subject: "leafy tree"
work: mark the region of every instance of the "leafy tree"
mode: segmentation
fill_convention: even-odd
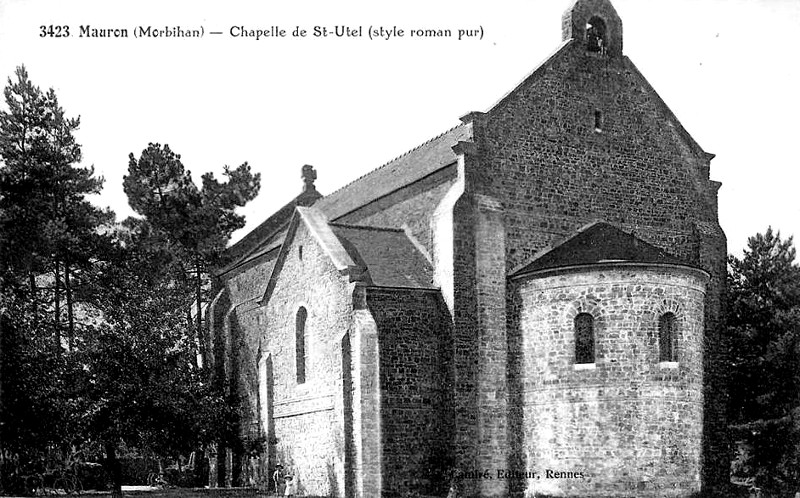
[[[185,302],[192,290],[174,276],[174,259],[161,234],[144,220],[128,219],[114,233],[117,242],[102,259],[95,300],[105,319],[82,346],[82,363],[86,369],[85,404],[82,410],[87,437],[102,441],[118,492],[121,484],[116,458],[118,444],[122,442],[143,452],[161,457],[176,457],[213,440],[228,426],[231,415],[219,396],[214,395],[204,376],[193,364],[195,348],[184,317]]]
[[[168,146],[150,143],[138,160],[130,153],[128,174],[124,179],[124,189],[132,208],[166,236],[172,252],[182,264],[187,279],[193,279],[195,311],[194,329],[201,357],[205,357],[207,348],[202,330],[202,303],[207,300],[204,291],[208,282],[208,272],[225,248],[233,232],[244,226],[244,217],[236,213],[235,209],[254,199],[260,189],[260,174],[253,174],[247,162],[234,169],[224,166],[225,182],[219,182],[211,172],[201,176],[202,188],[198,188],[192,181],[191,172],[185,169],[180,159]],[[191,321],[191,312],[187,312],[187,318]]]
[[[800,485],[800,340],[800,268],[795,261],[796,253],[791,237],[785,240],[770,228],[765,233],[750,238],[743,259],[729,257],[729,286],[728,325],[732,343],[731,419],[735,433],[742,442],[742,456],[736,464],[738,473],[751,475],[761,487],[774,490],[785,490]]]
[[[26,311],[25,302],[7,294],[0,297],[2,329],[2,361],[0,365],[3,381],[0,427],[0,449],[17,453],[23,467],[34,462],[50,447],[68,442],[77,432],[72,407],[76,395],[74,379],[80,373],[70,355],[54,345],[48,333],[36,334],[31,332],[44,327],[53,327],[49,321],[41,322]]]

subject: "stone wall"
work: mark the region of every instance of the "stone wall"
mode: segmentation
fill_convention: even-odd
[[[452,427],[451,386],[447,378],[447,367],[450,363],[446,347],[450,332],[448,312],[438,292],[412,290],[395,290],[373,288],[368,290],[367,303],[378,327],[380,352],[381,412],[382,435],[383,487],[388,497],[410,489],[430,496],[447,490],[448,460]]]
[[[449,367],[453,390],[453,461],[458,473],[473,472],[477,469],[496,469],[506,467],[509,448],[506,412],[508,407],[506,312],[505,292],[507,273],[505,254],[506,237],[503,205],[481,191],[485,184],[476,172],[481,169],[475,146],[472,142],[460,142],[452,148],[458,157],[458,179],[433,217],[435,238],[433,244],[437,283],[441,285],[443,298],[451,312],[453,322],[452,345],[452,362]],[[463,496],[508,496],[507,481],[485,479],[478,481],[472,486],[461,491]]]
[[[510,271],[531,260],[541,250],[563,239],[590,222],[604,220],[711,273],[706,302],[706,361],[705,410],[708,415],[703,439],[706,445],[704,479],[709,489],[726,485],[729,456],[725,424],[726,389],[724,368],[727,357],[726,339],[719,325],[725,288],[726,239],[717,220],[717,192],[719,184],[709,179],[710,158],[691,138],[632,63],[625,56],[606,56],[586,52],[580,40],[568,43],[489,112],[470,115],[474,127],[482,177],[486,183],[481,190],[501,202],[505,209],[507,267]],[[521,368],[514,356],[520,343],[519,329],[512,302],[513,284],[508,290],[510,400],[521,398],[514,371]],[[512,401],[509,407],[512,439],[522,427]],[[596,128],[596,112],[600,113],[600,128]],[[512,462],[523,456],[511,455]]]
[[[611,266],[526,277],[520,283],[524,399],[523,404],[525,469],[539,474],[541,478],[527,480],[528,491],[563,496],[689,496],[701,488],[703,395],[703,327],[706,275],[699,271],[672,267],[615,267]],[[579,313],[588,313],[594,317],[595,363],[576,365],[574,320]],[[659,362],[658,317],[669,312],[676,316],[675,362]],[[552,478],[554,472],[574,472],[581,477]]]
[[[304,224],[300,223],[289,245],[274,287],[265,306],[255,301],[239,306],[233,318],[241,331],[239,358],[240,370],[238,377],[243,421],[244,425],[259,424],[262,435],[268,432],[274,443],[269,452],[272,461],[261,463],[265,473],[280,462],[295,474],[299,490],[305,494],[340,496],[344,486],[344,415],[342,407],[342,337],[352,330],[352,285],[338,272]],[[260,359],[270,357],[272,385],[268,390],[271,394],[272,428],[264,427],[260,414],[258,366]],[[307,356],[306,381],[298,384],[295,355],[296,317],[301,306],[306,309]],[[266,278],[253,283],[266,288]]]
[[[242,437],[265,436],[271,444],[256,462],[247,461],[249,475],[268,477],[278,462],[295,474],[301,493],[320,496],[373,496],[382,491],[387,497],[412,490],[439,491],[445,470],[433,468],[448,457],[449,434],[446,372],[449,315],[438,291],[370,288],[347,281],[302,221],[294,232],[290,230],[283,256],[268,261],[280,270],[264,304],[259,297],[228,305],[219,339],[221,356],[228,359],[224,371],[240,404]],[[306,308],[307,360],[306,381],[298,384],[296,364],[296,319],[300,307]],[[240,280],[257,275],[257,268],[237,274]],[[266,282],[255,278],[253,285],[266,289]]]
[[[679,256],[696,260],[697,250],[692,245],[696,221],[716,223],[716,183],[708,180],[708,159],[694,143],[629,60],[623,57],[603,57],[588,53],[576,42],[567,46],[486,115],[477,117],[476,136],[493,195],[502,201],[507,210],[508,266],[512,268],[527,262],[541,249],[591,221],[605,220]],[[602,129],[595,130],[595,111],[602,112]]]
[[[245,423],[259,423],[257,362],[269,354],[273,371],[272,432],[277,439],[265,466],[294,459],[305,491],[338,493],[346,484],[361,492],[392,491],[433,486],[413,472],[434,449],[434,441],[450,441],[454,463],[467,472],[473,466],[525,468],[540,450],[533,446],[532,406],[549,406],[561,417],[588,399],[596,411],[580,419],[593,422],[573,429],[588,440],[600,424],[608,424],[608,434],[593,434],[614,448],[622,434],[645,434],[644,426],[616,422],[616,417],[663,420],[664,412],[685,414],[698,441],[703,440],[704,486],[725,484],[728,458],[725,436],[725,366],[727,346],[721,327],[725,289],[726,239],[717,221],[717,183],[709,179],[711,157],[695,143],[622,50],[621,21],[607,18],[611,44],[608,54],[587,52],[579,39],[568,43],[490,111],[465,117],[474,130],[474,146],[460,145],[460,161],[338,218],[336,222],[382,226],[407,226],[434,257],[436,278],[453,321],[452,333],[439,338],[428,334],[435,311],[418,296],[366,291],[372,302],[354,311],[353,287],[338,274],[305,229],[298,230],[268,305],[258,304],[275,260],[272,253],[227,275],[227,289],[214,316],[228,324],[216,350],[238,364],[225,373],[238,379]],[[707,375],[700,377],[696,365],[681,364],[676,372],[654,371],[637,361],[598,363],[593,371],[566,371],[564,389],[536,383],[531,369],[524,299],[537,300],[504,278],[543,249],[596,220],[604,220],[710,273],[704,302],[691,302],[704,313],[705,331],[690,338],[699,341],[693,361],[703,361]],[[694,449],[669,453],[675,433],[658,433],[634,446],[629,439],[607,462],[627,462],[616,482],[602,481],[602,486],[631,494],[656,489],[638,459],[658,468],[658,482],[686,492],[697,488],[696,472],[701,459]],[[311,336],[309,382],[298,387],[294,371],[294,320],[300,305],[308,309]],[[406,434],[436,434],[433,414],[423,393],[451,397],[441,420],[453,420],[453,428],[418,443]],[[583,0],[576,15],[565,17],[565,28],[580,30],[594,5],[607,17],[615,15],[605,1]],[[471,492],[488,496],[525,491],[516,483],[480,482]],[[615,382],[626,376],[641,382],[627,402],[620,391],[602,391],[599,380]],[[609,289],[611,306],[621,306],[643,290],[634,287],[628,297]],[[369,420],[357,405],[364,393],[380,399],[369,407]],[[442,347],[444,372],[436,373],[430,353]],[[428,382],[441,374],[448,394],[432,390]],[[570,453],[551,451],[543,462],[555,465]],[[695,424],[702,413],[706,413],[701,437]],[[346,468],[346,454],[364,465]],[[660,400],[687,396],[674,407]],[[377,434],[382,445],[361,444]],[[661,478],[673,470],[685,480]],[[352,404],[353,420],[346,419],[348,402]],[[305,247],[303,260],[299,261],[299,245]],[[630,334],[625,339],[644,349]]]

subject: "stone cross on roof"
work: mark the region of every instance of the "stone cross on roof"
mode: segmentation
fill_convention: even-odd
[[[317,174],[313,166],[309,165],[305,165],[302,167],[301,176],[304,183],[303,192],[311,191],[315,191],[314,181],[316,180]]]

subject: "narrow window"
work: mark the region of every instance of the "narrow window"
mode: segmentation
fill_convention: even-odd
[[[265,433],[269,433],[270,409],[270,401],[269,397],[270,391],[270,374],[271,360],[267,355],[258,362],[258,372],[259,388],[258,392],[259,396],[259,407],[262,426]]]
[[[658,325],[659,335],[659,362],[672,362],[676,361],[675,349],[674,346],[676,331],[676,317],[671,311],[660,316]]]
[[[307,355],[307,338],[305,329],[305,325],[307,316],[306,308],[302,307],[297,311],[296,322],[296,373],[297,383],[300,384],[305,383],[306,379]]]
[[[303,261],[303,247],[301,244],[298,249],[298,254],[299,260]]]
[[[575,362],[578,364],[595,363],[595,352],[593,324],[594,320],[591,314],[585,313],[579,313],[574,320],[575,334]]]
[[[594,115],[594,122],[595,132],[599,132],[598,133],[602,132],[602,112],[599,110],[595,110]]]
[[[586,47],[589,52],[596,52],[601,54],[605,54],[607,50],[606,25],[602,19],[595,16],[590,19],[586,26]]]

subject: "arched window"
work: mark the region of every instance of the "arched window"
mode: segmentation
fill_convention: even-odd
[[[307,337],[305,327],[307,316],[307,310],[301,306],[296,315],[296,334],[295,338],[296,342],[296,375],[297,383],[300,384],[305,383],[306,379],[307,359]]]
[[[586,26],[586,36],[587,50],[591,52],[598,52],[602,54],[607,51],[607,45],[606,26],[604,21],[600,18],[596,16],[590,19]]]
[[[676,333],[676,317],[674,313],[670,312],[660,315],[658,324],[659,338],[659,362],[672,362],[676,361],[675,348],[674,346]]]
[[[594,321],[593,316],[587,313],[581,313],[576,316],[574,321],[575,337],[575,362],[579,364],[595,363],[594,329]]]

